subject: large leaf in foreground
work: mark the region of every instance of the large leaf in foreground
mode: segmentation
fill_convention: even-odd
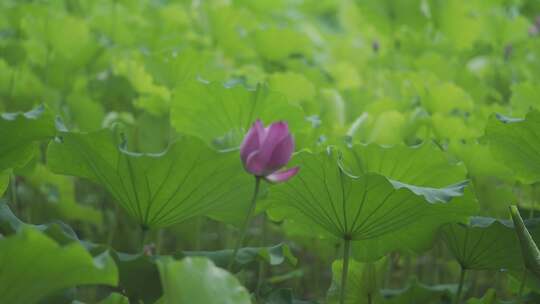
[[[329,234],[341,239],[349,238],[356,241],[376,240],[390,234],[395,239],[408,239],[433,235],[434,231],[421,229],[426,222],[430,222],[434,219],[441,223],[452,220],[465,206],[449,201],[463,194],[464,184],[458,184],[451,187],[440,189],[412,186],[390,180],[378,174],[370,173],[355,177],[344,172],[338,164],[335,150],[316,154],[302,152],[296,155],[291,166],[301,166],[301,172],[289,182],[273,187],[269,199],[273,203],[271,212],[272,216],[285,218],[304,225],[314,232],[314,227],[318,227]],[[396,245],[386,243],[383,249]],[[384,254],[384,250],[379,250],[374,255]],[[391,242],[387,238],[385,242]]]
[[[213,150],[198,139],[185,137],[174,144],[166,151],[160,154],[138,154],[126,151],[116,144],[115,137],[108,129],[96,132],[87,134],[77,133],[61,133],[61,139],[50,143],[48,153],[48,164],[53,172],[84,177],[99,183],[108,190],[132,217],[146,227],[162,227],[177,223],[199,215],[211,215],[231,221],[239,220],[244,216],[243,207],[251,194],[252,179],[244,172],[236,153],[221,153]]]
[[[535,110],[528,113],[525,119],[511,119],[500,116],[495,116],[491,117],[486,128],[486,137],[493,155],[516,173],[517,177],[526,182],[530,183],[540,181],[540,112]]]
[[[96,284],[117,285],[117,268],[108,253],[104,253],[94,258],[79,244],[75,243],[64,246],[60,246],[52,240],[37,230],[27,228],[12,236],[0,240],[0,262],[2,266],[0,273],[0,302],[16,304],[31,304],[56,291],[78,285]]]
[[[253,122],[257,119],[261,119],[265,124],[278,120],[284,120],[288,122],[291,130],[299,131],[304,123],[303,111],[300,107],[289,104],[284,96],[269,90],[265,87],[259,87],[255,90],[249,90],[240,86],[229,88],[217,83],[207,84],[200,82],[192,82],[177,89],[174,95],[171,110],[171,123],[180,132],[196,136],[220,148],[237,147]]]
[[[455,223],[446,225],[440,229],[445,242],[456,259],[464,269],[487,270],[510,269],[517,269],[522,268],[522,262],[520,254],[518,239],[515,234],[515,230],[511,222],[481,217],[473,217],[468,224]]]
[[[218,304],[250,304],[251,302],[249,293],[232,274],[216,266],[209,259],[198,257],[186,258],[180,261],[176,261],[170,258],[165,258],[158,261],[158,265],[162,284],[164,291],[164,304],[188,304],[195,303]]]
[[[5,113],[0,116],[0,150],[0,173],[8,168],[22,167],[34,156],[37,142],[52,138],[55,134],[55,125],[53,116],[45,107],[41,106],[31,111],[23,113]]]

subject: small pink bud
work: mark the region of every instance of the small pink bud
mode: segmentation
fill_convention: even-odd
[[[259,177],[263,177],[268,181],[277,183],[286,181],[295,175],[299,169],[298,167],[279,172],[276,172],[283,167],[289,162],[294,151],[294,141],[292,136],[289,131],[287,123],[282,121],[276,122],[265,128],[261,121],[257,120],[249,130],[244,139],[240,149],[240,155],[243,165],[247,172]]]

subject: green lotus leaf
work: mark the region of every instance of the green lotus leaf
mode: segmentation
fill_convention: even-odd
[[[390,180],[380,174],[370,173],[354,176],[347,173],[340,166],[334,149],[319,153],[301,152],[294,157],[291,166],[300,166],[300,173],[287,183],[275,186],[270,190],[269,201],[272,203],[270,213],[273,218],[285,218],[308,228],[312,235],[321,232],[342,239],[350,239],[354,241],[383,241],[382,249],[364,245],[368,253],[363,254],[366,258],[375,259],[407,240],[418,238],[433,237],[435,230],[424,230],[426,223],[440,225],[469,212],[471,206],[456,199],[463,197],[465,182],[440,189],[414,186]],[[397,239],[402,241],[397,244],[393,241]]]
[[[100,184],[110,192],[132,218],[136,219],[141,225],[154,228],[168,226],[201,215],[208,215],[231,222],[240,221],[244,215],[244,206],[249,200],[253,180],[243,170],[238,156],[235,152],[223,153],[215,151],[196,138],[184,137],[170,146],[168,150],[159,154],[140,154],[127,151],[116,143],[114,134],[106,129],[96,132],[83,134],[63,132],[58,140],[50,143],[48,151],[48,165],[53,172],[87,178]]]
[[[482,297],[483,298],[472,298],[468,299],[466,303],[469,304],[500,304],[507,303],[509,302],[505,302],[497,301],[497,297],[495,289],[494,289],[489,288],[485,293]]]
[[[111,293],[108,297],[100,301],[98,304],[129,304],[129,299],[126,297],[118,293]]]
[[[437,188],[446,186],[460,182],[466,179],[467,172],[463,163],[452,162],[448,154],[443,152],[439,148],[432,144],[426,143],[422,145],[411,147],[403,145],[389,146],[387,147],[374,144],[365,145],[359,144],[343,150],[342,162],[345,169],[354,175],[358,175],[368,173],[377,173],[387,177],[387,178],[411,185]]]
[[[292,253],[288,245],[282,244],[268,247],[245,247],[239,249],[235,257],[235,265],[240,268],[243,268],[258,261],[266,263],[272,266],[280,265],[286,262],[296,266],[297,260],[296,258]],[[195,256],[200,256],[208,258],[214,262],[217,266],[226,268],[232,256],[233,250],[229,249],[224,250],[212,251],[182,251],[179,255],[188,257]]]
[[[102,213],[91,206],[81,204],[77,202],[75,194],[75,183],[72,177],[55,174],[50,171],[44,164],[37,164],[31,174],[25,175],[26,181],[40,191],[44,196],[49,198],[49,203],[46,207],[56,210],[62,218],[66,219],[83,221],[97,225],[102,225]],[[50,195],[51,192],[57,193],[57,195]]]
[[[353,175],[359,175],[369,173],[378,173],[392,180],[394,186],[405,182],[407,187],[418,194],[422,194],[431,201],[444,202],[455,196],[459,196],[454,201],[454,208],[447,208],[448,214],[441,213],[426,218],[412,226],[373,240],[354,243],[354,253],[357,258],[364,260],[375,260],[389,251],[398,249],[418,253],[429,248],[434,240],[434,235],[421,232],[424,231],[436,231],[441,224],[463,219],[468,216],[474,214],[478,207],[472,193],[467,188],[461,197],[462,180],[466,179],[467,172],[463,164],[452,161],[449,155],[432,144],[426,144],[411,147],[402,145],[390,146],[382,146],[374,144],[364,145],[358,144],[343,150],[341,162],[344,168]]]
[[[0,146],[0,172],[10,168],[16,168],[24,166],[34,157],[36,150],[36,146],[39,141],[50,139],[54,136],[56,132],[54,118],[51,112],[45,106],[40,106],[30,111],[23,113],[22,112],[14,113],[3,113],[0,117],[0,139],[3,143]]]
[[[524,182],[529,183],[540,181],[540,112],[535,110],[528,113],[525,119],[514,119],[501,116],[492,116],[489,121],[485,132],[485,136],[489,144],[491,150],[496,159],[503,163],[508,167],[513,170],[517,177]]]
[[[219,304],[250,304],[251,302],[249,293],[232,274],[214,265],[210,260],[200,257],[189,257],[177,262],[171,258],[164,258],[157,261],[164,292],[164,304],[187,304],[196,303]]]
[[[450,299],[457,289],[457,285],[450,284],[446,285],[438,285],[430,286],[420,283],[416,278],[412,278],[409,283],[408,286],[402,289],[385,289],[380,292],[388,299],[382,303],[395,304],[402,304],[421,303],[430,304],[449,303]]]
[[[445,225],[441,229],[441,233],[446,244],[456,259],[464,269],[485,270],[514,269],[518,269],[522,268],[522,263],[518,240],[515,233],[515,230],[511,222],[482,217],[473,217],[468,224],[454,223]]]
[[[82,285],[104,284],[113,286],[117,285],[117,269],[114,262],[107,252],[102,253],[94,258],[78,242],[62,246],[37,230],[30,228],[26,228],[16,234],[0,240],[0,260],[3,266],[0,275],[0,299],[1,303],[26,304],[35,303],[54,292],[66,288]]]
[[[249,90],[240,86],[229,88],[217,83],[208,84],[201,82],[192,82],[178,88],[175,92],[171,108],[171,122],[177,131],[196,136],[217,147],[223,149],[239,146],[244,135],[256,119],[260,119],[266,124],[279,120],[287,121],[291,130],[297,133],[305,125],[303,111],[299,106],[289,104],[283,95],[271,91],[261,85],[254,90]]]
[[[60,221],[55,221],[50,223],[37,225],[26,223],[20,220],[12,211],[5,200],[0,200],[0,233],[4,235],[13,235],[25,229],[32,229],[40,231],[61,245],[65,245],[74,242],[79,242],[79,239],[71,227]]]
[[[112,251],[111,254],[118,267],[119,282],[118,285],[130,299],[144,303],[154,303],[162,294],[162,287],[159,280],[159,274],[155,258],[144,254],[130,254]]]
[[[349,271],[349,278],[345,293],[345,303],[349,304],[372,303],[378,303],[382,298],[379,291],[384,281],[387,268],[387,259],[383,258],[375,262],[361,263],[354,260],[350,260]],[[341,287],[342,269],[343,261],[337,260],[332,263],[332,283],[327,294],[327,303],[339,303],[339,298]]]

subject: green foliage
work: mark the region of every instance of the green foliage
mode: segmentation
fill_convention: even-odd
[[[436,231],[425,227],[434,227],[461,217],[468,212],[469,206],[456,199],[463,195],[464,184],[457,184],[441,189],[414,186],[390,180],[383,176],[375,173],[365,173],[358,176],[352,176],[342,169],[338,160],[336,150],[317,153],[302,152],[296,155],[293,164],[301,167],[302,174],[285,184],[273,187],[269,200],[273,203],[271,213],[275,218],[283,218],[303,227],[310,227],[308,233],[313,233],[314,225],[328,236],[333,236],[340,239],[349,239],[360,242],[358,246],[368,248],[368,252],[358,254],[365,259],[375,259],[396,248],[414,246],[415,241],[432,237]],[[363,240],[369,242],[362,244]]]
[[[105,130],[86,134],[62,132],[58,141],[51,142],[48,151],[48,166],[56,173],[83,177],[99,183],[107,189],[132,217],[145,227],[162,227],[181,222],[199,215],[210,213],[233,222],[243,217],[233,210],[242,210],[249,196],[247,189],[252,180],[243,172],[238,157],[235,153],[216,152],[197,139],[188,137],[182,138],[161,154],[142,154],[126,151],[115,138],[115,133]],[[240,185],[245,185],[245,191],[231,191]]]
[[[379,292],[379,290],[383,285],[387,268],[387,258],[383,258],[378,261],[371,263],[360,263],[353,260],[351,262],[349,270],[349,280],[346,286],[346,296],[345,303],[371,303],[378,303],[382,298]],[[332,265],[332,284],[329,288],[327,298],[329,303],[338,303],[339,294],[341,287],[342,268],[343,262],[340,260],[335,260]]]
[[[117,293],[112,293],[105,299],[104,299],[97,304],[129,304],[129,300],[128,298]]]
[[[87,284],[104,284],[113,286],[117,284],[117,270],[114,262],[107,252],[93,258],[80,244],[73,244],[62,246],[34,229],[28,228],[12,236],[0,240],[0,259],[4,265],[0,278],[1,285],[0,298],[4,301],[11,303],[36,303],[45,296],[64,288]],[[33,282],[32,286],[28,286],[28,282]]]
[[[416,302],[423,303],[445,303],[451,298],[451,294],[455,293],[456,289],[456,285],[442,285],[428,286],[419,282],[414,277],[408,284],[408,286],[399,290],[383,290],[384,295],[389,298],[389,299],[383,303],[401,304],[416,303]]]
[[[373,303],[497,303],[538,302],[540,290],[536,244],[539,240],[540,162],[540,52],[540,5],[534,0],[393,0],[370,1],[220,0],[192,1],[66,0],[32,1],[4,0],[0,2],[0,210],[0,246],[14,247],[18,252],[0,250],[9,260],[0,267],[0,303],[225,303],[229,295],[247,303],[301,304],[339,301],[343,259],[352,258],[345,302],[365,303],[369,293]],[[287,167],[300,166],[299,174],[284,184],[262,183],[256,212],[232,268],[237,279],[221,269],[229,264],[237,237],[235,227],[245,218],[254,180],[243,168],[237,150],[246,132],[257,118],[267,124],[285,119],[294,136],[296,152]],[[518,205],[525,220],[512,208],[513,225],[507,221],[509,204]],[[458,263],[467,271],[460,281]]]
[[[10,168],[19,168],[25,165],[36,155],[38,142],[52,138],[55,134],[55,128],[53,116],[45,107],[41,106],[31,111],[24,113],[3,113],[0,119],[0,139],[3,143],[0,148],[0,172]]]
[[[235,266],[242,268],[258,262],[266,263],[272,266],[283,264],[285,262],[295,265],[297,263],[297,259],[293,254],[288,246],[284,244],[280,244],[269,247],[254,247],[240,248],[235,257]],[[200,256],[208,258],[218,266],[224,268],[228,265],[233,253],[233,250],[221,250],[217,251],[212,251],[208,252],[202,251],[184,251],[180,254],[187,257]]]
[[[160,276],[164,289],[164,303],[169,304],[176,303],[180,304],[185,303],[209,303],[246,304],[251,303],[249,294],[233,275],[222,269],[216,267],[210,260],[198,257],[199,258],[186,258],[181,261],[176,261],[169,259],[163,259],[158,261]]]
[[[383,147],[375,144],[368,145],[355,145],[352,147],[344,150],[343,159],[344,167],[354,175],[370,173],[378,173],[390,179],[417,186],[430,187],[443,187],[460,182],[466,179],[466,175],[467,171],[462,163],[452,163],[448,154],[435,147],[434,145],[426,144],[414,147],[400,146]]]
[[[239,86],[228,88],[216,83],[209,84],[198,81],[184,85],[178,88],[174,95],[174,99],[171,111],[171,124],[180,132],[196,136],[221,149],[238,147],[244,135],[256,119],[261,119],[265,124],[278,120],[285,120],[291,123],[291,129],[299,132],[304,124],[302,109],[297,106],[289,104],[285,97],[264,87],[258,87],[254,90],[248,90]]]
[[[520,257],[520,252],[514,228],[510,223],[490,218],[473,217],[468,225],[462,224],[449,224],[442,227],[441,231],[444,237],[445,242],[458,262],[463,268],[468,269],[484,270],[489,269],[495,270],[500,269],[518,269],[522,268],[522,263]]]
[[[511,164],[511,167],[519,179],[527,183],[532,183],[540,180],[540,161],[538,151],[538,137],[540,134],[540,112],[533,111],[528,113],[525,119],[512,119],[500,116],[491,118],[486,129],[486,138],[489,142],[491,150],[501,161],[507,164]]]
[[[510,211],[513,221],[516,227],[516,233],[520,243],[525,267],[529,271],[537,278],[540,276],[540,251],[531,235],[527,229],[520,215],[518,210],[516,206],[511,206]]]

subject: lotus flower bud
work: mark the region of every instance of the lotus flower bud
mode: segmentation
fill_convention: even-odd
[[[277,183],[286,181],[298,173],[300,167],[296,167],[281,171],[277,171],[289,162],[294,151],[294,141],[292,136],[289,131],[287,123],[282,121],[276,122],[265,128],[261,121],[257,120],[249,130],[246,135],[242,143],[240,150],[240,154],[243,165],[246,171],[256,176],[265,178],[267,181]]]

